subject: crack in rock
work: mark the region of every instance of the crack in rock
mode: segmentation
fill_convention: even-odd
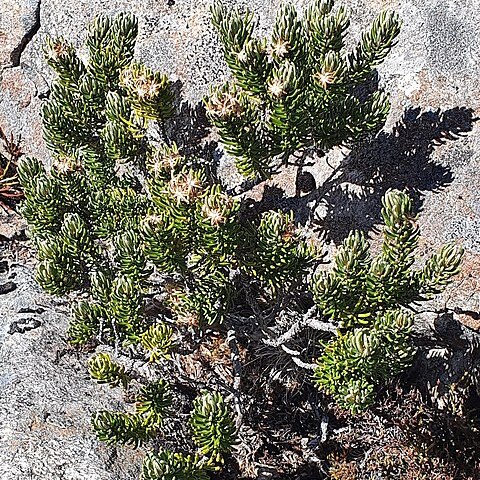
[[[0,285],[0,295],[7,294],[15,290],[17,287],[16,283],[14,282],[9,281]]]
[[[14,48],[10,55],[11,64],[11,68],[20,66],[20,62],[22,54],[28,44],[33,38],[40,28],[40,20],[41,4],[41,0],[38,0],[35,10],[34,15],[34,20],[31,26],[25,33],[18,46]]]
[[[37,319],[32,318],[24,319],[12,322],[8,331],[8,334],[20,333],[21,334],[25,333],[29,331],[37,328],[41,326],[41,322]]]
[[[41,314],[45,312],[45,309],[41,307],[35,308],[25,307],[23,307],[19,309],[17,313],[22,313],[37,314]]]

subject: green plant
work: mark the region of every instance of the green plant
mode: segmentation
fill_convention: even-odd
[[[165,417],[172,402],[172,395],[168,383],[163,380],[159,380],[150,383],[142,387],[136,395],[135,412],[131,413],[103,411],[97,412],[92,418],[92,426],[97,435],[98,439],[109,444],[119,444],[138,446],[155,437],[163,423]],[[117,366],[118,369],[123,371],[123,367]]]
[[[390,310],[378,315],[369,327],[358,327],[339,334],[337,338],[326,345],[323,354],[318,361],[318,366],[314,373],[314,380],[317,386],[331,393],[339,405],[349,409],[353,413],[357,413],[372,404],[375,398],[374,386],[380,381],[389,379],[401,372],[411,364],[415,351],[410,339],[410,334],[414,315],[400,310]]]
[[[288,214],[269,212],[258,222],[241,223],[238,214],[240,202],[222,191],[220,186],[208,182],[203,171],[181,155],[176,146],[165,137],[163,143],[150,141],[146,129],[153,119],[161,126],[173,111],[169,79],[132,60],[138,22],[134,17],[122,14],[114,18],[100,17],[91,26],[86,41],[90,61],[84,64],[64,39],[48,40],[46,49],[47,61],[57,74],[50,101],[44,107],[44,137],[55,158],[50,172],[37,160],[29,157],[19,165],[19,176],[27,197],[21,209],[38,252],[37,280],[48,292],[59,295],[79,290],[89,294],[74,307],[69,333],[72,344],[84,344],[92,340],[126,346],[140,341],[151,361],[168,358],[173,333],[171,328],[151,321],[144,313],[144,298],[149,289],[149,279],[153,270],[174,279],[175,288],[166,289],[165,304],[182,320],[190,324],[209,325],[223,321],[235,298],[237,271],[246,282],[260,281],[264,288],[276,289],[304,274],[315,259],[315,252],[294,232],[293,217]]]
[[[287,291],[290,287],[306,276],[310,269],[321,257],[321,253],[315,244],[302,238],[302,232],[295,226],[293,212],[285,214],[279,211],[268,211],[262,215],[257,229],[255,233],[255,245],[245,258],[244,269],[257,278],[266,286],[274,292],[281,290]]]
[[[381,251],[376,257],[371,257],[369,245],[361,232],[352,232],[336,254],[332,271],[318,273],[313,280],[313,292],[315,301],[323,315],[340,326],[338,337],[326,344],[314,374],[314,380],[318,387],[332,394],[338,403],[356,413],[371,404],[374,398],[374,386],[381,380],[387,379],[405,369],[411,362],[415,351],[409,339],[414,317],[407,309],[411,303],[426,299],[442,291],[459,270],[463,249],[453,244],[447,244],[428,259],[422,268],[414,269],[415,253],[419,238],[419,230],[413,213],[412,202],[408,195],[391,189],[383,198],[382,216],[385,224]]]
[[[113,19],[99,17],[91,27],[86,41],[89,53],[89,63],[85,64],[78,58],[73,47],[63,39],[49,39],[45,50],[48,63],[57,73],[50,100],[43,109],[45,141],[55,157],[49,173],[37,159],[28,159],[19,166],[19,177],[27,192],[22,212],[29,225],[30,233],[38,249],[40,262],[37,268],[37,280],[48,292],[61,295],[76,290],[87,290],[91,299],[79,303],[73,311],[74,317],[70,330],[73,343],[85,343],[99,333],[101,324],[106,339],[134,340],[147,326],[142,311],[142,292],[148,272],[145,256],[133,254],[141,249],[140,221],[147,211],[146,197],[138,195],[138,181],[126,172],[141,167],[148,148],[145,137],[145,130],[152,113],[152,101],[157,107],[158,121],[163,121],[171,112],[172,93],[167,78],[132,62],[138,21],[132,16],[121,14]]]
[[[92,378],[96,380],[99,383],[106,383],[111,387],[115,387],[121,385],[125,388],[130,380],[123,366],[113,361],[108,353],[101,353],[89,359],[88,366],[89,372]]]
[[[99,440],[104,442],[109,445],[121,444],[137,447],[154,437],[157,433],[157,429],[149,428],[150,426],[146,424],[143,417],[139,414],[119,412],[103,411],[99,411],[93,416],[91,421],[93,430],[95,431]]]
[[[192,427],[194,440],[203,455],[212,456],[216,462],[221,462],[222,454],[230,451],[236,439],[236,429],[229,411],[222,396],[217,392],[212,393],[208,392],[204,392],[194,401],[194,409],[191,415],[190,423]]]
[[[57,74],[50,99],[43,109],[44,138],[54,158],[50,170],[35,158],[25,159],[19,167],[19,178],[26,193],[22,211],[38,253],[37,281],[47,292],[58,295],[82,291],[82,299],[74,305],[68,333],[72,344],[79,345],[95,342],[112,344],[123,353],[140,345],[150,361],[168,360],[173,346],[174,327],[150,317],[146,311],[146,294],[163,292],[165,310],[172,325],[177,320],[192,316],[199,325],[221,321],[229,305],[232,292],[231,269],[236,267],[238,244],[243,238],[237,214],[240,203],[222,192],[220,186],[207,182],[204,172],[183,157],[166,136],[162,142],[153,142],[146,132],[152,120],[161,127],[173,113],[173,92],[168,78],[133,60],[137,26],[137,18],[121,13],[112,19],[103,15],[94,21],[87,35],[88,63],[81,61],[72,46],[63,39],[48,39],[45,50],[47,61]],[[163,379],[136,388],[122,366],[103,353],[91,358],[87,365],[92,378],[111,387],[121,385],[135,395],[135,412],[99,411],[92,418],[92,426],[99,439],[109,444],[141,445],[156,437],[172,402],[170,387]],[[190,479],[195,471],[201,479],[206,475],[189,456],[174,454],[168,458]],[[154,270],[161,283],[150,283]]]
[[[356,140],[367,134],[376,132],[383,126],[390,107],[388,98],[380,89],[368,94],[360,89],[372,76],[375,67],[381,63],[395,43],[400,27],[398,16],[390,12],[382,12],[363,34],[361,40],[350,52],[346,52],[344,38],[349,25],[349,19],[346,9],[341,7],[334,11],[334,0],[312,0],[301,19],[293,3],[286,3],[278,12],[270,38],[257,38],[254,34],[254,17],[249,11],[242,15],[238,9],[230,9],[218,1],[212,8],[213,21],[223,47],[224,57],[234,79],[213,90],[205,102],[209,116],[216,127],[227,150],[237,158],[237,168],[248,177],[268,177],[275,165],[275,157],[282,155],[285,159],[298,150],[312,147],[323,150]]]
[[[172,92],[167,78],[132,60],[138,22],[134,17],[122,14],[114,18],[100,17],[92,24],[86,41],[90,57],[88,65],[83,63],[64,39],[49,40],[46,49],[48,63],[59,75],[52,88],[52,95],[43,112],[45,139],[55,158],[50,172],[36,159],[27,159],[19,166],[19,176],[27,195],[22,210],[38,252],[37,281],[50,293],[61,295],[77,290],[86,291],[90,296],[75,307],[69,333],[72,343],[83,344],[97,337],[101,341],[126,344],[141,341],[152,361],[167,356],[171,343],[172,331],[169,327],[150,324],[144,313],[144,294],[148,289],[147,281],[154,265],[163,273],[183,274],[181,302],[184,310],[189,309],[207,324],[222,318],[222,309],[217,304],[228,304],[230,292],[227,267],[235,248],[233,237],[237,229],[236,212],[239,204],[221,192],[218,186],[208,186],[201,171],[186,167],[175,146],[156,145],[147,138],[147,126],[152,119],[161,124],[172,114]],[[210,303],[198,302],[199,291],[209,283]]]
[[[136,398],[136,412],[142,415],[147,423],[155,425],[161,425],[172,403],[172,395],[168,383],[163,380],[159,380],[142,387]]]
[[[147,454],[144,460],[142,470],[142,476],[143,480],[208,480],[208,472],[209,470],[197,455],[193,456],[176,453],[167,450],[163,450],[158,453],[151,452]]]
[[[333,394],[339,403],[357,412],[372,402],[376,383],[403,370],[415,353],[410,344],[411,315],[405,310],[411,303],[439,293],[457,271],[462,250],[449,244],[429,259],[423,269],[412,269],[418,233],[409,198],[397,191],[384,196],[384,240],[381,254],[371,259],[368,244],[362,234],[352,234],[338,254],[332,272],[315,275],[312,288],[319,315],[307,290],[312,271],[322,258],[320,250],[295,224],[293,213],[270,211],[249,220],[242,213],[242,200],[229,195],[210,180],[195,158],[186,158],[168,136],[167,119],[174,114],[172,89],[168,78],[132,60],[138,23],[134,17],[122,14],[114,18],[100,17],[94,22],[87,37],[88,63],[83,63],[65,39],[49,40],[46,48],[47,60],[58,75],[44,110],[44,136],[54,158],[50,169],[34,158],[25,159],[17,170],[26,195],[22,210],[39,257],[36,278],[45,291],[58,295],[75,294],[69,331],[70,342],[75,345],[111,344],[119,354],[149,358],[149,369],[166,379],[147,383],[143,374],[129,374],[107,354],[100,354],[89,361],[90,374],[100,383],[125,387],[135,399],[134,412],[99,411],[91,420],[98,438],[106,443],[139,446],[151,441],[162,442],[161,432],[178,401],[176,387],[184,381],[196,392],[215,383],[215,371],[207,382],[185,375],[186,352],[201,356],[199,345],[216,329],[221,333],[228,329],[227,343],[234,370],[232,383],[225,388],[236,402],[243,403],[238,334],[246,350],[268,345],[289,354],[296,365],[312,367],[299,359],[301,352],[285,344],[306,328],[329,331],[339,323],[339,336],[325,347],[314,374],[318,386]],[[361,85],[392,46],[399,27],[395,15],[382,14],[351,55],[341,56],[342,33],[347,24],[342,10],[331,14],[332,1],[315,2],[302,21],[297,21],[294,8],[288,5],[277,19],[266,63],[266,42],[253,39],[251,17],[242,20],[238,13],[215,7],[214,20],[224,37],[238,42],[236,54],[256,51],[252,69],[238,68],[236,83],[222,87],[208,102],[210,114],[225,137],[218,114],[239,138],[240,169],[247,174],[269,174],[274,156],[313,146],[325,149],[379,129],[388,109],[388,100],[377,92],[361,101],[352,89]],[[194,401],[189,423],[194,436],[186,448],[163,449],[146,455],[142,473],[145,479],[207,479],[210,472],[219,471],[236,440],[237,428],[221,394],[204,392]],[[154,122],[160,127],[161,140],[151,138]],[[194,443],[200,449],[197,455],[188,454]],[[225,141],[235,154],[236,143]]]
[[[172,348],[172,343],[173,329],[165,324],[157,324],[149,327],[140,337],[140,342],[146,351],[150,362],[157,362],[160,358],[169,359],[169,353]]]
[[[208,472],[219,470],[223,462],[223,455],[228,454],[236,440],[236,431],[231,414],[221,394],[217,392],[211,393],[204,391],[194,400],[194,407],[190,415],[190,423],[193,433],[193,440],[200,450],[199,454],[191,455],[164,450],[158,453],[150,452],[145,456],[143,464],[143,479],[167,480],[184,479],[206,480]],[[99,440],[111,445],[121,444],[137,447],[156,437],[163,425],[165,418],[174,412],[170,409],[173,397],[169,384],[163,380],[157,380],[141,387],[135,396],[135,412],[122,412],[98,411],[92,418],[92,426]],[[89,362],[90,370],[94,378],[111,386],[126,385],[119,380],[123,377],[124,367],[113,362],[107,354],[99,354]]]

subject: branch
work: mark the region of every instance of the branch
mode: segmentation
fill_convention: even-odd
[[[295,336],[308,327],[318,331],[327,332],[336,332],[337,328],[331,322],[325,322],[312,318],[317,312],[316,305],[307,311],[300,320],[299,320],[294,324],[283,334],[275,339],[274,339],[264,331],[263,333],[268,337],[262,340],[267,345],[274,347],[279,347],[293,339]]]
[[[299,358],[300,352],[290,349],[284,345],[280,346],[285,352],[291,356],[291,360],[298,366],[303,369],[312,370],[314,370],[318,365],[314,363],[308,363],[304,362]]]
[[[236,338],[236,334],[234,329],[228,330],[226,339],[231,350],[231,358],[233,369],[233,382],[232,387],[233,391],[232,393],[237,414],[236,425],[237,429],[239,429],[243,422],[243,415],[242,402],[240,390],[242,371],[242,365],[240,361],[240,354]]]

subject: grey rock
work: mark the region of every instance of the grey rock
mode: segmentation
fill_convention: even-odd
[[[65,340],[68,318],[51,304],[51,300],[36,286],[29,268],[16,266],[13,270],[20,288],[3,296],[0,305],[0,476],[1,480],[38,479],[65,479],[126,480],[138,477],[138,469],[141,462],[141,453],[126,449],[117,451],[102,446],[96,439],[90,428],[90,415],[101,409],[123,409],[124,405],[119,390],[97,385],[88,378],[85,366],[86,357],[71,350]],[[37,310],[39,303],[44,310],[34,318],[18,312],[30,304],[30,310]],[[16,331],[12,331],[12,325],[17,325]]]
[[[3,0],[0,12],[0,66],[18,66],[24,49],[27,44],[35,34],[40,26],[39,22],[40,8],[41,0]]]

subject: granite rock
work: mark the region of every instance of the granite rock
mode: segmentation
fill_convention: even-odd
[[[31,268],[14,264],[9,270],[2,275],[1,283],[8,280],[17,287],[0,296],[0,479],[5,480],[31,479],[108,480],[137,478],[142,454],[128,449],[123,449],[118,452],[99,444],[90,428],[90,415],[101,409],[125,408],[119,390],[97,385],[89,379],[85,366],[86,355],[78,354],[68,346],[65,336],[68,320],[66,305],[55,303],[39,289],[32,276]]]
[[[11,67],[19,65],[21,55],[25,47],[37,32],[40,25],[40,6],[41,0],[3,0],[0,11],[0,67],[9,66]]]

